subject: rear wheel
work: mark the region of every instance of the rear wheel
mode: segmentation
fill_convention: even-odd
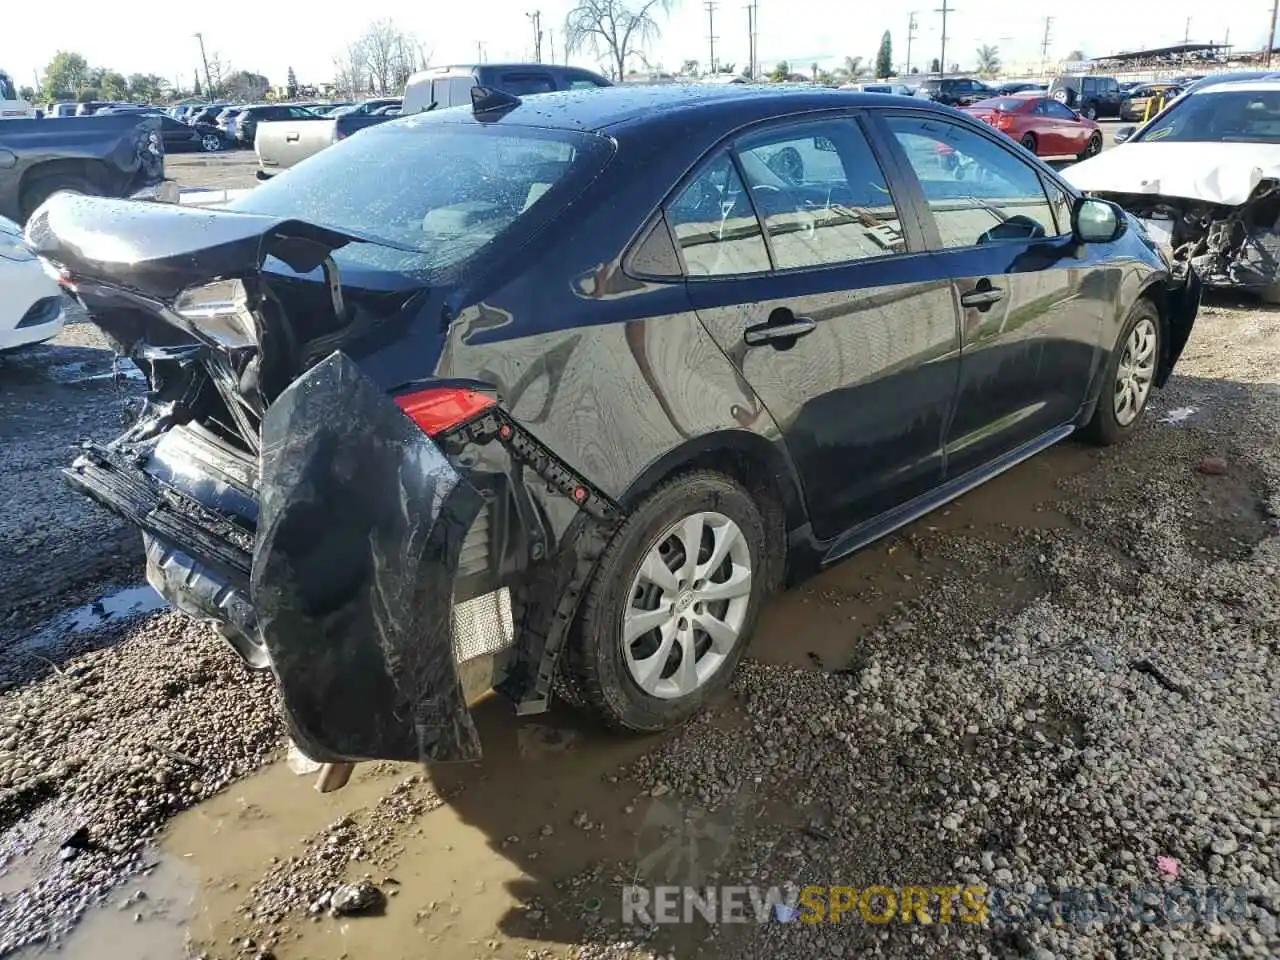
[[[1034,155],[1037,153],[1037,140],[1034,134],[1028,133],[1021,138],[1020,144]]]
[[[96,195],[100,192],[89,180],[83,177],[69,174],[54,174],[49,176],[36,178],[24,188],[21,196],[20,205],[24,219],[28,218],[44,201],[57,192],[64,191],[90,195]]]
[[[223,142],[221,137],[212,133],[206,133],[200,138],[201,149],[205,152],[217,152],[223,149]]]
[[[749,640],[767,587],[770,552],[765,520],[749,494],[732,479],[716,472],[698,471],[667,482],[640,505],[617,532],[600,561],[586,597],[577,632],[568,649],[568,668],[584,702],[610,725],[635,732],[661,731],[685,721],[727,686]]]
[[[1144,298],[1134,305],[1115,348],[1111,351],[1095,413],[1082,432],[1087,439],[1099,445],[1111,445],[1123,439],[1133,432],[1145,411],[1153,385],[1162,346],[1159,316],[1155,306]]]
[[[1084,151],[1078,155],[1077,160],[1084,160],[1097,155],[1102,151],[1102,138],[1100,133],[1095,133],[1091,137]]]

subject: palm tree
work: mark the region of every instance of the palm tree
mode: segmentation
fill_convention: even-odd
[[[993,76],[999,72],[1001,65],[997,46],[984,45],[976,50],[978,71],[982,75]]]
[[[862,57],[852,57],[846,56],[844,63],[844,70],[851,79],[858,77],[862,72]]]

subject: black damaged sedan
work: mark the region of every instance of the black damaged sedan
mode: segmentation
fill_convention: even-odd
[[[1186,344],[1199,305],[1198,281],[1175,282],[1159,252],[1117,206],[1082,196],[1001,133],[946,108],[915,99],[839,92],[664,86],[547,94],[527,101],[478,88],[472,107],[433,111],[367,129],[218,211],[58,195],[32,217],[27,236],[108,333],[149,375],[149,400],[134,425],[111,444],[88,446],[67,472],[71,484],[143,529],[150,581],[179,610],[214,623],[251,665],[274,670],[295,741],[319,761],[473,759],[480,751],[467,700],[492,685],[528,714],[560,692],[628,731],[657,731],[687,719],[730,681],[768,592],[838,560],[1077,431],[1105,445],[1130,434]]]

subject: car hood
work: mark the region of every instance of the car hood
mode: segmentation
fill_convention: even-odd
[[[1061,173],[1068,182],[1083,191],[1134,194],[1147,194],[1198,200],[1231,206],[1245,204],[1261,180],[1280,179],[1280,144],[1238,143],[1168,143],[1156,141],[1129,143],[1064,169]]]

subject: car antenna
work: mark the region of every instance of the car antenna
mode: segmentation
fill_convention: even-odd
[[[483,86],[474,86],[471,91],[472,106],[473,114],[479,118],[492,114],[503,114],[521,105],[521,99],[514,95],[494,88]]]

